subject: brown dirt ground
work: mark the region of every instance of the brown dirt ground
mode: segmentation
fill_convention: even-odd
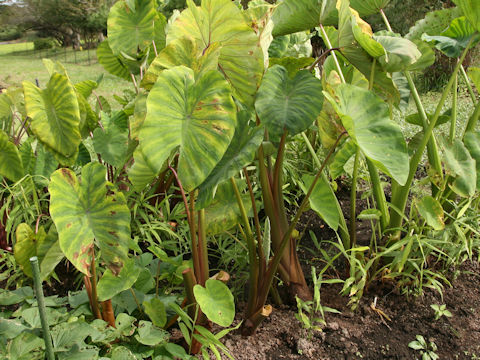
[[[326,314],[327,326],[321,331],[307,332],[295,317],[295,308],[288,307],[275,308],[270,317],[264,321],[254,336],[246,338],[237,333],[228,334],[223,340],[236,360],[313,359],[317,360],[338,359],[420,359],[421,353],[408,348],[408,342],[415,340],[416,335],[423,335],[425,339],[435,342],[438,347],[437,353],[441,359],[477,359],[480,355],[480,267],[478,263],[465,263],[459,270],[460,274],[453,283],[453,287],[444,290],[443,301],[438,293],[427,290],[423,297],[414,298],[396,294],[389,289],[379,287],[372,289],[363,297],[357,310],[353,314],[347,306],[348,299],[339,295],[340,285],[325,285],[322,289],[322,304],[340,310],[341,314]],[[449,318],[443,317],[435,321],[431,304],[446,304],[454,317]],[[383,318],[369,306],[377,299],[376,308],[382,310],[391,320]]]

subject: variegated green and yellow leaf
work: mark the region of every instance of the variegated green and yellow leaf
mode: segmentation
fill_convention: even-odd
[[[231,0],[204,0],[199,8],[192,1],[188,0],[188,8],[182,12],[168,31],[167,40],[167,45],[176,39],[187,37],[192,37],[197,43],[199,50],[203,52],[214,43],[220,43],[219,68],[234,90],[235,96],[247,105],[252,106],[254,97],[263,73],[264,64],[262,48],[259,43],[259,39],[255,32],[246,23],[240,9]]]
[[[183,65],[192,69],[196,75],[200,75],[203,71],[214,70],[218,68],[218,59],[220,52],[219,43],[212,44],[204,51],[200,51],[196,42],[191,38],[183,37],[170,42],[159,54],[150,65],[141,82],[141,86],[147,89],[151,89],[162,71],[174,67]]]
[[[138,50],[142,51],[149,46],[154,38],[154,25],[157,14],[155,10],[153,0],[135,0],[135,7],[132,9],[125,0],[120,0],[114,4],[110,10],[107,22],[109,44],[114,54],[118,55],[123,53],[132,56],[136,56]]]
[[[178,174],[185,190],[190,191],[202,183],[222,157],[226,150],[233,135],[236,121],[234,105],[229,85],[218,71],[209,71],[196,78],[192,69],[180,66],[162,72],[159,76],[147,99],[147,115],[139,134],[140,147],[145,157],[145,161],[154,172],[158,173],[172,150],[179,148]]]
[[[100,248],[101,258],[114,273],[118,273],[127,257],[130,234],[130,212],[122,193],[107,188],[106,175],[106,168],[98,163],[89,163],[82,168],[81,183],[71,170],[63,168],[52,174],[49,190],[51,198],[50,207],[50,214],[56,226],[59,236],[60,246],[65,255],[74,265],[78,270],[85,274],[89,274],[95,244]]]
[[[104,40],[97,48],[97,54],[98,62],[103,66],[105,70],[113,75],[117,76],[124,79],[130,79],[130,72],[124,61],[121,56],[114,55],[110,47],[108,40]]]
[[[36,136],[38,140],[65,159],[59,159],[66,163],[70,159],[74,157],[78,150],[78,146],[81,140],[79,127],[80,121],[80,112],[76,93],[74,88],[66,76],[58,73],[53,73],[47,85],[47,88],[43,90],[28,81],[23,83],[25,98],[25,102],[28,116],[32,119],[30,128]]]

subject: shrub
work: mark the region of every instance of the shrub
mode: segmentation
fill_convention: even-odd
[[[34,40],[34,50],[50,49],[54,47],[55,45],[55,43],[53,39],[49,38],[40,38]]]
[[[8,28],[0,29],[0,41],[6,41],[15,40],[19,39],[22,35],[22,32],[16,28],[10,27],[12,28]]]

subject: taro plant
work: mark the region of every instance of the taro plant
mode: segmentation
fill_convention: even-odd
[[[99,61],[109,73],[131,81],[134,90],[116,98],[122,109],[114,111],[105,99],[94,94],[100,80],[73,84],[62,64],[45,61],[51,79],[43,87],[25,82],[21,91],[12,89],[0,95],[0,135],[2,190],[0,194],[0,246],[7,251],[13,246],[16,260],[28,274],[24,261],[34,254],[40,259],[42,276],[47,279],[64,255],[82,276],[88,302],[98,325],[104,321],[127,337],[136,331],[142,345],[157,346],[176,318],[190,353],[224,350],[218,340],[229,329],[211,335],[211,321],[228,328],[234,319],[233,300],[228,287],[219,282],[226,274],[211,275],[208,249],[211,238],[235,227],[248,252],[248,295],[241,332],[251,336],[272,310],[267,300],[277,275],[288,287],[287,297],[306,309],[310,300],[321,311],[317,277],[313,297],[297,255],[298,223],[303,211],[312,208],[338,235],[337,254],[327,260],[327,267],[343,254],[349,267],[342,293],[350,296],[354,306],[372,280],[397,280],[403,288],[428,286],[440,290],[447,278],[428,267],[432,258],[447,265],[471,258],[478,241],[479,139],[476,129],[480,110],[473,88],[480,85],[478,69],[463,69],[462,63],[468,51],[478,42],[480,7],[471,1],[457,0],[458,8],[434,21],[420,21],[405,38],[394,32],[382,10],[389,0],[286,0],[276,5],[252,0],[245,9],[228,0],[187,1],[187,8],[167,19],[157,11],[154,0],[124,0],[115,2],[108,17],[108,38],[97,49]],[[413,74],[434,62],[433,45],[458,61],[433,113],[427,112],[415,87]],[[299,206],[287,201],[285,174],[289,145],[301,138],[313,161],[313,172],[295,180],[301,200]],[[457,82],[459,72],[466,83],[475,107],[464,128],[458,128]],[[411,96],[418,111],[404,119],[421,130],[407,143],[399,125],[393,119],[394,108],[404,109]],[[422,198],[408,201],[418,168],[426,151],[430,192]],[[344,215],[334,190],[338,178],[351,166],[350,211]],[[361,170],[366,168],[370,208],[358,215],[356,203]],[[376,230],[368,246],[357,239],[357,218],[371,220]],[[321,36],[328,49],[316,59],[311,58],[311,28]],[[376,33],[361,17],[380,12],[387,29]],[[168,293],[183,281],[185,297],[181,305],[168,305],[181,299]],[[436,125],[450,121],[449,138],[441,139]],[[124,311],[139,317],[138,330],[129,327],[136,321]],[[451,110],[443,110],[453,90]],[[166,347],[157,353],[176,355]]]

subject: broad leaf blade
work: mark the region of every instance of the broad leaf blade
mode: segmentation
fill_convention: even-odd
[[[107,22],[108,32],[108,38],[109,44],[114,54],[119,54],[124,53],[134,57],[137,53],[138,49],[141,51],[147,48],[151,43],[154,37],[154,21],[157,15],[154,6],[154,0],[136,0],[134,9],[130,8],[125,1],[122,0],[115,3],[110,10]]]
[[[346,130],[365,155],[375,162],[378,167],[383,171],[394,178],[399,184],[403,185],[407,180],[409,169],[409,161],[406,143],[401,130],[398,125],[390,120],[389,110],[388,105],[383,102],[383,100],[370,91],[348,84],[342,84],[338,86],[335,94],[339,102],[338,104],[329,94],[328,97],[330,102],[334,107],[339,115]]]
[[[194,38],[200,51],[204,51],[214,43],[220,43],[219,68],[233,88],[235,96],[248,106],[252,106],[255,94],[263,74],[263,66],[264,62],[262,49],[259,44],[259,39],[253,30],[245,22],[241,12],[235,4],[228,0],[204,0],[199,8],[192,1],[188,1],[188,9],[184,10],[169,29],[167,37],[167,44],[176,39],[187,37]]]
[[[453,0],[454,2],[461,10],[470,23],[476,30],[480,32],[480,2],[477,0]]]
[[[196,208],[200,209],[206,206],[212,201],[216,186],[232,177],[253,161],[257,150],[262,142],[264,135],[264,128],[260,126],[250,130],[248,123],[248,114],[244,113],[239,113],[238,118],[238,123],[235,129],[235,133],[230,144],[221,160],[218,163],[204,182],[199,186],[199,194],[196,203]]]
[[[194,292],[195,298],[201,309],[208,319],[221,326],[226,327],[230,326],[234,319],[235,313],[235,308],[233,295],[225,284],[219,280],[209,279],[206,282],[206,288],[199,285],[195,285],[193,290]]]
[[[202,183],[222,157],[226,150],[234,133],[235,121],[234,105],[228,84],[217,71],[209,71],[196,79],[192,70],[182,66],[173,68],[162,72],[147,98],[147,115],[139,134],[140,148],[145,157],[146,162],[155,174],[159,172],[171,151],[179,146],[180,152],[178,164],[178,174],[186,191],[190,191]]]
[[[313,123],[320,112],[323,104],[322,87],[321,81],[316,78],[307,71],[299,71],[292,80],[289,78],[287,70],[282,66],[276,65],[268,69],[268,70],[258,91],[255,106],[256,110],[261,121],[266,127],[270,135],[274,141],[278,141],[286,129],[290,135],[295,135],[307,129]]]
[[[338,12],[336,8],[336,0],[284,0],[277,5],[273,14],[273,20],[274,24],[273,35],[276,36],[284,35],[314,28],[321,24],[325,26],[330,25],[336,25],[338,18]]]
[[[102,253],[102,259],[115,273],[119,272],[127,256],[130,233],[130,213],[123,194],[112,190],[107,194],[106,168],[98,163],[90,163],[82,168],[81,184],[70,169],[59,169],[52,175],[49,189],[51,197],[50,208],[50,213],[58,231],[60,244],[65,255],[75,266],[80,271],[88,275],[94,249],[94,240],[98,245]]]
[[[57,153],[67,161],[76,156],[81,139],[79,130],[80,118],[79,107],[74,87],[71,84],[67,77],[58,73],[53,73],[44,91],[40,89],[30,82],[23,83],[27,113],[32,120],[31,125],[31,129],[40,141],[50,149]]]
[[[337,199],[329,183],[327,182],[325,177],[321,177],[318,181],[314,188],[313,192],[309,199],[310,205],[313,210],[318,213],[327,224],[330,227],[334,230],[337,231],[339,225],[340,217],[338,210],[339,208]],[[302,179],[304,183],[300,185],[305,195],[313,182],[314,178],[313,176],[305,175]]]

